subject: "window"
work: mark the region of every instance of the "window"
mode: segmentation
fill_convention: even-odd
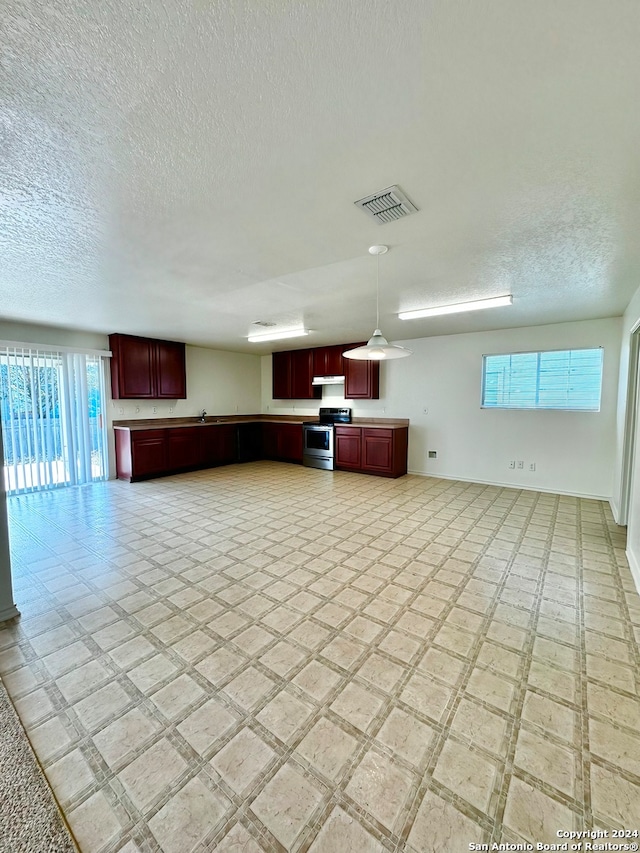
[[[584,349],[531,352],[483,356],[482,407],[486,408],[571,410],[580,411],[600,411],[603,357],[603,348]]]
[[[0,344],[0,414],[2,421],[5,487],[9,494],[80,484],[107,479],[106,423],[103,414],[105,396],[103,358],[100,354],[50,350],[35,347]]]

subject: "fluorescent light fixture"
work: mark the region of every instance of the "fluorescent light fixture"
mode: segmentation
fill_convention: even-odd
[[[489,298],[473,301],[417,310],[401,312],[397,315],[400,319],[404,320],[445,315],[510,305],[514,302],[511,294],[504,296]]]
[[[305,336],[309,334],[308,330],[302,329],[295,329],[297,330],[277,331],[257,334],[251,333],[248,336],[248,342],[257,342],[257,343],[296,337]]]

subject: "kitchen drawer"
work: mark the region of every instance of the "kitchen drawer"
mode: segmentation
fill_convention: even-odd
[[[378,428],[363,428],[363,437],[365,438],[369,437],[389,440],[393,440],[394,430],[390,429]]]
[[[362,431],[360,427],[335,426],[335,431],[336,435],[343,435],[347,436],[360,437]]]

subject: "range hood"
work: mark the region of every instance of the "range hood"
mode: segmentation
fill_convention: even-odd
[[[330,376],[314,376],[312,379],[312,386],[325,385],[337,385],[345,383],[345,375],[332,375]]]

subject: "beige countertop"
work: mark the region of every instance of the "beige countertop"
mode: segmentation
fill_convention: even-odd
[[[277,423],[300,424],[307,421],[313,420],[312,416],[290,416],[249,415],[245,416],[231,416],[207,417],[203,425],[196,417],[188,418],[169,418],[126,420],[117,420],[113,422],[113,428],[134,431],[208,426],[207,425],[254,423]],[[397,429],[409,427],[409,419],[388,419],[380,418],[374,419],[354,418],[351,424],[341,425],[368,428],[376,428]]]

